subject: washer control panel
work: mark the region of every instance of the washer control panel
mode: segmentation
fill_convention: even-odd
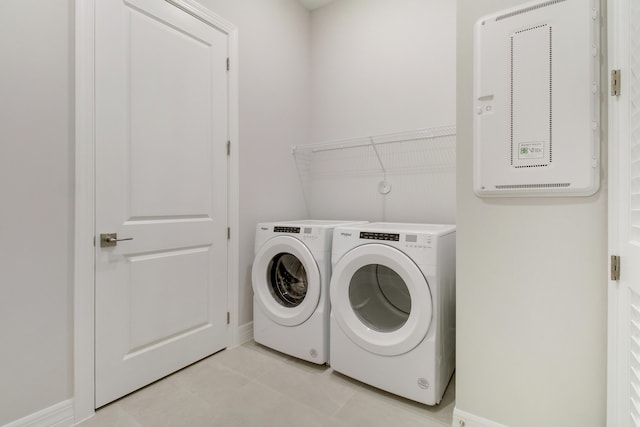
[[[298,227],[278,226],[274,226],[274,232],[279,233],[287,233],[300,234],[302,228]]]

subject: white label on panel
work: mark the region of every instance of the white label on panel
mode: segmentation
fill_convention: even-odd
[[[539,141],[537,142],[527,142],[518,144],[518,160],[529,159],[540,159],[544,158],[544,142]]]

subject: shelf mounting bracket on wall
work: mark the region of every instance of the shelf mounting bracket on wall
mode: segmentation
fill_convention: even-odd
[[[387,179],[387,173],[381,158],[378,151],[373,137],[370,137],[371,146],[375,154],[378,161],[383,174],[383,180],[379,182],[378,187],[378,192],[383,195],[390,193],[391,189],[391,185]]]
[[[315,191],[320,187],[322,194],[332,185],[342,188],[346,186],[371,196],[371,184],[378,195],[385,196],[391,193],[392,188],[391,181],[396,180],[393,189],[399,198],[405,196],[429,181],[435,190],[440,184],[417,177],[440,177],[455,170],[456,126],[441,126],[400,132],[292,146],[291,150],[302,186],[303,195],[309,216],[314,214],[312,201],[319,199]],[[409,177],[418,181],[411,188],[403,187]],[[382,197],[381,205],[384,212],[386,197]]]

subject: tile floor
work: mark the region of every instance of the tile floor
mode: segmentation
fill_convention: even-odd
[[[95,416],[78,425],[82,427],[241,426],[259,426],[295,427],[330,426],[342,427],[353,426],[394,426],[451,427],[454,404],[455,378],[451,382],[440,405],[431,407],[400,398],[346,377],[325,366],[319,366],[289,357],[254,343],[250,342],[232,349],[225,350],[188,367],[98,410]]]

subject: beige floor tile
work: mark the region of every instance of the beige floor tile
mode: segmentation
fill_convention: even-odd
[[[265,422],[261,425],[269,425],[266,421],[273,417],[276,410],[288,400],[285,396],[272,389],[257,383],[252,382],[239,389],[231,391],[213,404],[215,415],[215,425],[243,426],[260,425],[259,422]]]
[[[293,358],[263,346],[250,342],[238,347],[220,352],[117,401],[97,411],[94,417],[82,423],[81,427],[102,427],[223,426],[334,427],[416,426],[433,427],[451,426],[455,392],[455,379],[450,384],[440,405],[429,407],[390,394],[335,372],[329,366],[317,365]]]
[[[116,402],[101,409],[99,409],[93,417],[77,425],[80,427],[142,427],[142,425],[130,415]]]
[[[351,426],[384,427],[390,426],[417,427],[442,427],[452,425],[430,418],[428,414],[421,415],[411,412],[401,410],[382,399],[376,394],[369,391],[359,392],[345,404],[341,410],[336,414],[335,418]]]
[[[379,389],[359,382],[355,380],[348,379],[357,383],[359,389],[359,393],[368,393],[372,399],[376,399],[400,412],[405,413],[413,414],[421,418],[427,418],[447,424],[451,426],[455,401],[455,375],[445,391],[443,398],[440,404],[431,406],[422,404],[387,392]],[[335,373],[335,375],[345,377],[341,374]]]
[[[324,414],[296,399],[281,393],[265,385],[256,382],[247,385],[242,389],[229,394],[215,406],[219,413],[213,420],[214,425],[231,426],[297,427],[301,426],[310,427],[321,427],[325,426],[348,427],[343,423]]]
[[[330,376],[320,371],[313,373],[299,369],[295,363],[291,362],[256,379],[261,384],[278,391],[288,397],[329,416],[333,415],[343,406],[345,402],[355,394],[355,390],[339,382],[332,380]]]
[[[223,365],[247,377],[252,380],[261,375],[280,365],[286,360],[286,356],[271,351],[267,351],[253,344],[245,345],[222,351],[207,359],[207,363],[214,363]]]
[[[269,421],[268,425],[282,427],[348,427],[348,425],[313,408],[290,400],[285,403],[276,409]]]
[[[198,396],[182,386],[173,377],[168,377],[118,401],[124,410],[144,426],[164,427],[191,426],[195,427],[212,425],[211,421],[214,417],[214,412],[212,407]]]
[[[171,379],[177,385],[191,392],[207,402],[215,402],[219,397],[248,384],[251,380],[247,377],[219,363],[212,362],[210,358],[189,367],[172,375]]]

